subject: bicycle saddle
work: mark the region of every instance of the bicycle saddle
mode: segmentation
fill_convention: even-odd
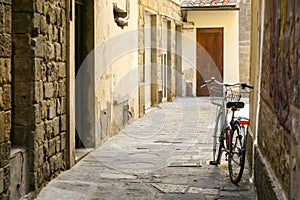
[[[226,106],[227,108],[231,108],[235,109],[244,108],[245,103],[243,102],[227,102]]]

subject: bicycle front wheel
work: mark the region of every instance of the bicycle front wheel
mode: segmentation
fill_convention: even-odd
[[[218,164],[220,164],[221,157],[222,153],[222,151],[220,143],[220,139],[219,137],[222,131],[223,122],[222,120],[223,112],[219,112],[217,117],[214,131],[213,140],[213,161],[214,161]]]
[[[239,123],[235,123],[231,131],[231,137],[229,137],[229,146],[228,165],[231,182],[237,185],[241,179],[243,173],[245,162],[245,153],[246,149],[244,141],[245,141],[241,133],[241,129]]]

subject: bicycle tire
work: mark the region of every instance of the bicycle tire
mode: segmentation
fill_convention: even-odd
[[[223,112],[219,112],[217,117],[214,131],[213,140],[213,161],[217,163],[218,164],[220,164],[222,153],[222,149],[220,143],[219,137],[222,131],[222,118]]]
[[[240,124],[237,122],[235,122],[231,130],[231,134],[229,144],[228,166],[231,182],[237,185],[240,181],[242,177],[243,171],[244,171],[246,150],[245,141],[242,136],[241,131]]]

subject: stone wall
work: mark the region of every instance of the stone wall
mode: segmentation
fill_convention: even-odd
[[[251,21],[251,0],[241,0],[240,2],[239,23],[239,57],[240,81],[243,82],[249,82],[250,62],[250,41]]]
[[[20,146],[27,149],[29,157],[29,169],[31,190],[38,190],[47,181],[66,166],[66,134],[67,120],[66,112],[67,102],[66,98],[67,92],[67,75],[66,71],[67,49],[66,34],[67,30],[66,21],[67,17],[66,12],[66,1],[32,0],[13,0],[12,6],[13,10],[12,21],[12,29],[14,37],[13,44],[13,81],[14,85],[13,92],[14,104],[13,119],[13,133],[11,139],[13,146]]]
[[[11,17],[12,13],[11,0],[0,0],[0,199],[9,199],[9,189],[10,179],[9,164],[10,144],[11,120],[11,85],[12,81],[11,74],[11,63],[12,47],[11,42],[12,38],[11,29]]]
[[[288,0],[276,1],[266,0],[263,9],[258,18],[263,19],[262,30],[263,30],[262,47],[260,55],[262,61],[261,66],[261,70],[256,70],[255,60],[251,60],[252,70],[257,71],[261,71],[261,75],[253,74],[256,77],[260,77],[257,86],[261,85],[259,94],[260,104],[252,100],[252,106],[259,105],[257,127],[257,132],[253,135],[257,135],[257,146],[255,147],[254,162],[254,168],[255,182],[257,186],[258,199],[299,199],[299,183],[300,177],[299,168],[300,170],[299,162],[300,158],[299,151],[299,114],[300,110],[299,95],[299,38],[300,30],[299,13],[300,3],[296,0],[286,1]],[[258,49],[252,49],[251,55],[255,55]],[[260,4],[260,1],[255,1],[256,6]],[[252,120],[255,121],[255,115],[252,115]],[[252,127],[252,131],[255,131],[255,127]],[[257,36],[252,35],[254,39]],[[254,31],[256,26],[253,26]],[[260,32],[255,33],[260,35]]]

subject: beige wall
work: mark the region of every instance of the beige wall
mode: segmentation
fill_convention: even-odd
[[[196,28],[203,28],[224,27],[224,82],[235,82],[239,81],[239,38],[238,25],[239,11],[188,11],[187,23],[183,26],[183,69],[184,75],[186,80],[192,82],[195,87],[196,83],[196,71],[195,73],[196,65]],[[196,96],[196,89],[194,86],[193,91],[193,95]]]
[[[96,0],[95,3],[95,81],[95,109],[96,123],[100,125],[101,116],[100,114],[102,110],[107,110],[109,114],[108,118],[111,123],[110,128],[110,134],[114,134],[118,132],[123,125],[122,115],[123,116],[121,104],[127,105],[128,103],[130,112],[133,113],[133,118],[138,117],[138,95],[137,91],[138,83],[137,75],[138,67],[138,58],[137,27],[137,19],[138,13],[137,4],[137,0],[133,0],[129,1],[125,0],[106,1],[100,0]],[[118,8],[120,8],[126,11],[128,5],[129,9],[127,11],[129,14],[128,26],[124,26],[123,29],[115,24],[113,13],[113,3],[116,3]]]
[[[161,23],[163,18],[167,19],[170,23],[170,28],[175,30],[175,21],[180,23],[180,8],[178,2],[174,2],[170,0],[156,1],[120,0],[94,0],[94,50],[91,51],[85,63],[87,70],[85,70],[87,87],[89,97],[87,98],[89,102],[88,112],[92,117],[88,125],[92,131],[88,135],[95,139],[95,146],[99,145],[105,138],[117,133],[128,122],[135,119],[144,114],[144,107],[145,97],[143,88],[144,74],[144,52],[143,48],[144,40],[143,33],[145,12],[148,11],[157,16],[156,21],[157,27],[161,29]],[[113,4],[115,3],[119,9],[126,11],[129,15],[128,26],[120,27],[115,23],[113,12]],[[170,53],[169,60],[170,65],[175,69],[175,55]],[[170,49],[175,49],[175,35],[170,35]],[[157,35],[157,41],[156,48],[161,46],[161,32],[158,28]],[[127,105],[131,116],[125,119],[124,114],[124,110]],[[105,129],[106,135],[101,134],[101,129],[103,132],[103,123],[109,126]],[[156,61],[160,62],[160,54],[158,49]],[[175,88],[175,81],[169,84]],[[93,132],[95,133],[92,137]]]

